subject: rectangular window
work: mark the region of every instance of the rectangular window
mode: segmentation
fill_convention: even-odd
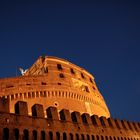
[[[81,76],[84,80],[85,77],[83,73],[81,73]]]
[[[75,71],[71,68],[70,70],[72,74],[75,74]]]
[[[85,91],[88,92],[89,92],[89,90],[87,86],[85,86]]]
[[[59,76],[60,78],[64,78],[64,74],[60,73]]]
[[[58,70],[62,70],[63,69],[61,64],[57,64],[57,66]]]

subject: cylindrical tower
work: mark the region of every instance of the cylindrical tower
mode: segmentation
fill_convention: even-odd
[[[45,57],[40,56],[37,60],[28,70],[24,75],[19,77],[11,78],[0,79],[0,96],[4,96],[10,100],[10,109],[12,113],[14,110],[13,106],[18,100],[22,100],[27,102],[30,109],[35,103],[39,103],[43,105],[45,109],[46,108],[50,106],[54,106],[58,108],[58,110],[64,109],[62,108],[68,109],[71,111],[78,111],[82,113],[97,114],[95,115],[101,116],[110,117],[110,114],[104,99],[98,89],[94,80],[94,77],[88,72],[84,69],[77,66],[65,60],[59,58],[47,56]],[[31,112],[31,110],[28,111]]]

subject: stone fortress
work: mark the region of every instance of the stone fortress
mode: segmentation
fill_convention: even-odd
[[[84,69],[77,66],[65,60],[59,58],[46,56],[46,57],[40,56],[37,60],[27,71],[23,76],[16,77],[12,78],[6,78],[0,79],[0,140],[140,140],[140,123],[136,122],[132,122],[125,120],[120,120],[111,118],[110,113],[104,99],[98,89],[92,75]]]

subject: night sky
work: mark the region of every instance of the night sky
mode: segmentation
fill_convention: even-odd
[[[140,2],[136,1],[116,1],[112,2],[106,1],[102,2],[92,1],[58,1],[50,1],[46,2],[42,1],[28,1],[12,2],[5,1],[5,3],[0,3],[0,78],[18,76],[19,72],[18,68],[21,67],[25,69],[30,67],[40,55],[48,55],[60,57],[70,61],[84,68],[92,74],[94,75],[98,88],[104,97],[113,118],[125,119],[133,121],[140,121],[140,46]]]

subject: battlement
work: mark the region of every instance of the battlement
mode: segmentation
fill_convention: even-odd
[[[136,140],[140,139],[140,123],[125,121],[127,120],[121,120],[110,118],[106,119],[105,117],[99,117],[96,115],[90,115],[86,113],[80,114],[81,113],[76,111],[72,112],[68,111],[70,110],[63,109],[59,111],[58,111],[56,107],[49,107],[45,109],[45,113],[44,110],[43,105],[39,104],[34,104],[31,109],[32,111],[32,115],[28,116],[28,108],[27,103],[23,101],[19,101],[15,104],[14,109],[15,107],[15,113],[10,113],[8,107],[8,99],[0,98],[0,136],[0,140],[23,140],[23,137],[25,140],[29,139],[38,140],[55,140],[59,139],[66,140],[66,139],[71,140],[90,140],[99,139],[97,140],[112,139],[122,139],[120,140],[127,139]]]

